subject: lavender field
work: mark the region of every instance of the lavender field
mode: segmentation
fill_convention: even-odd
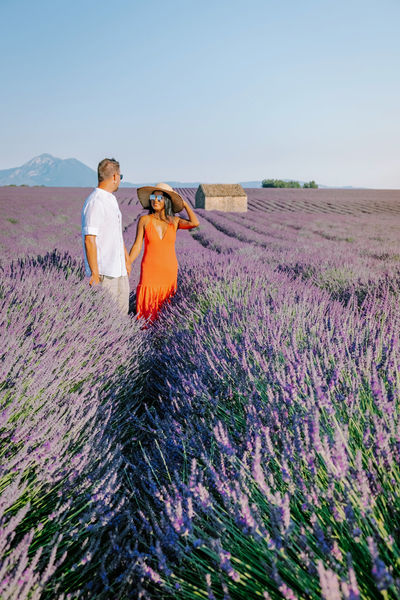
[[[395,600],[400,597],[400,465],[399,379],[400,192],[304,190],[249,190],[249,212],[240,214],[198,211],[200,226],[195,231],[178,231],[177,250],[179,265],[178,293],[152,328],[142,330],[133,313],[141,259],[137,259],[131,277],[131,315],[120,317],[102,290],[90,290],[84,277],[80,230],[80,211],[88,189],[0,188],[1,405],[0,410],[0,599],[180,599]],[[127,247],[133,243],[139,211],[135,189],[118,191]],[[195,190],[179,190],[193,203]]]

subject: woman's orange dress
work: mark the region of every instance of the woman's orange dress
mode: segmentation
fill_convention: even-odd
[[[137,295],[136,306],[137,318],[143,317],[152,321],[156,318],[162,304],[176,292],[177,284],[178,263],[175,252],[176,229],[174,223],[169,223],[163,238],[161,239],[154,225],[154,218],[152,214],[145,228],[144,237],[144,252],[142,260],[140,280],[137,289]]]

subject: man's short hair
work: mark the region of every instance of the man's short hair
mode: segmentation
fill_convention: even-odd
[[[112,158],[104,158],[98,165],[98,181],[99,183],[112,177],[116,173],[120,172],[120,164],[116,159]]]

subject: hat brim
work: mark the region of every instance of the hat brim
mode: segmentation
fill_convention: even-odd
[[[147,209],[150,208],[150,195],[155,191],[159,191],[167,194],[171,197],[172,209],[175,214],[183,210],[183,199],[177,192],[163,189],[156,186],[144,186],[137,189],[137,195],[140,202],[143,207]]]

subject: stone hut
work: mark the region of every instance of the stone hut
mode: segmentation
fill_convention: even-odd
[[[207,210],[216,210],[228,212],[247,212],[247,196],[243,188],[240,184],[200,184],[196,192],[195,201],[195,207]]]

